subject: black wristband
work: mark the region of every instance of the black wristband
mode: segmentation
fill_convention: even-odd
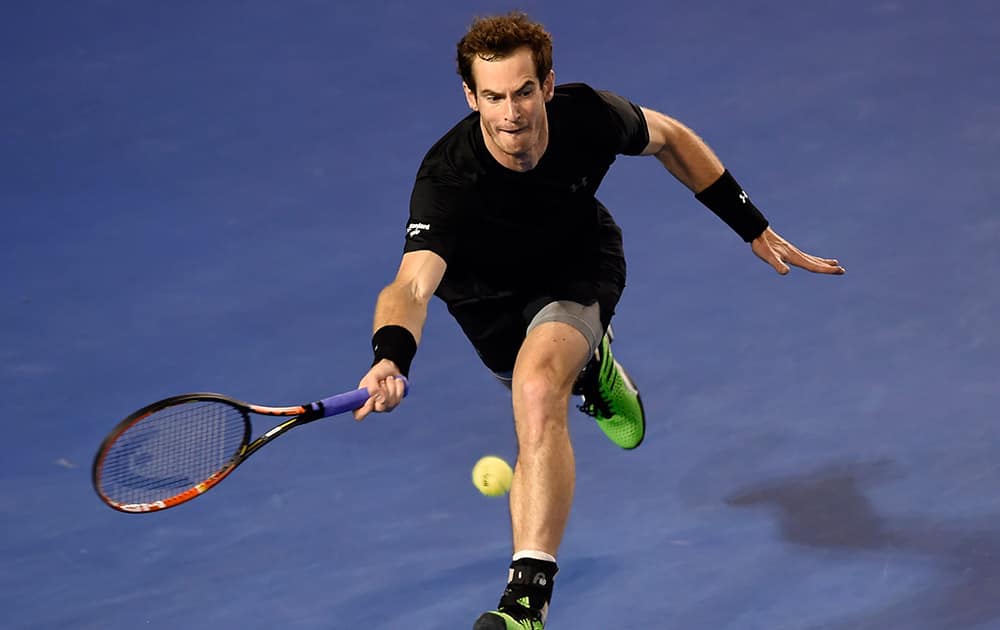
[[[394,362],[403,376],[408,376],[410,367],[416,352],[417,346],[415,339],[411,332],[404,327],[396,325],[386,325],[376,330],[372,337],[372,345],[374,356],[373,365],[384,359],[388,359]]]
[[[715,182],[694,197],[720,218],[746,242],[750,242],[760,236],[769,225],[767,220],[755,206],[727,169]]]

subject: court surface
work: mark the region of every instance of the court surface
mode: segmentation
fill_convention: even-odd
[[[358,424],[344,417],[304,427],[261,451],[224,484],[191,504],[156,515],[128,516],[102,506],[89,487],[90,461],[105,432],[127,413],[152,400],[188,391],[217,391],[264,404],[294,404],[353,388],[371,361],[368,339],[373,301],[398,264],[412,178],[425,150],[467,110],[453,66],[453,46],[474,14],[512,9],[506,2],[235,1],[150,3],[50,1],[6,4],[0,22],[0,409],[4,441],[0,482],[0,627],[21,630],[465,628],[500,596],[509,556],[506,503],[476,494],[468,471],[484,453],[516,457],[508,396],[490,377],[439,302],[433,304],[407,401],[395,412]],[[563,547],[549,627],[557,630],[980,630],[1000,628],[1000,182],[999,7],[988,1],[540,2],[520,4],[554,32],[557,81],[586,81],[677,117],[701,133],[783,235],[810,253],[839,258],[849,272],[841,278],[775,274],[651,158],[620,158],[599,194],[624,228],[630,277],[616,320],[616,353],[641,386],[651,427],[639,451],[619,452],[582,413],[571,416],[578,468],[577,499]]]

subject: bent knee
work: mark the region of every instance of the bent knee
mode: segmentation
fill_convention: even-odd
[[[568,392],[564,386],[546,375],[539,375],[533,377],[518,379],[513,382],[512,389],[522,402],[534,408],[548,408],[568,400]]]
[[[543,376],[533,378],[516,379],[514,383],[515,413],[519,436],[522,440],[540,436],[551,429],[565,429],[567,423],[569,394],[568,389]]]

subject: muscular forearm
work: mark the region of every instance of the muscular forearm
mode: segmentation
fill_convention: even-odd
[[[650,143],[644,153],[654,155],[674,177],[695,193],[699,193],[717,180],[724,171],[723,165],[708,145],[689,128],[682,123],[660,112],[643,108],[650,134]]]
[[[649,143],[642,154],[655,156],[675,177],[695,193],[696,197],[748,242],[758,238],[768,225],[766,220],[732,176],[727,173],[721,162],[707,145],[691,130],[682,123],[659,112],[643,108],[649,132]]]
[[[677,128],[672,142],[655,153],[655,157],[682,183],[694,193],[700,192],[717,180],[724,170],[722,163],[705,143],[687,127],[675,122]]]
[[[387,325],[396,325],[405,327],[413,336],[415,341],[419,344],[424,323],[426,319],[429,296],[419,295],[410,283],[401,282],[397,280],[387,286],[380,292],[376,305],[373,322],[373,331]]]
[[[379,332],[393,337],[386,342],[390,347],[400,346],[392,351],[407,364],[420,340],[427,314],[428,304],[442,279],[446,268],[445,260],[431,250],[418,250],[404,254],[395,279],[380,292],[376,305],[373,323],[373,346],[379,346],[381,338]],[[382,356],[392,358],[391,353]],[[405,368],[397,362],[397,367]],[[380,356],[376,350],[376,357]]]

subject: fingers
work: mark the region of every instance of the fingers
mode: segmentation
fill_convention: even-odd
[[[840,265],[838,260],[813,256],[802,251],[775,233],[764,232],[761,237],[752,243],[753,251],[762,259],[769,264],[781,275],[789,273],[789,265],[795,266],[814,273],[841,275],[845,273],[845,269]]]
[[[771,266],[775,271],[781,275],[787,275],[790,269],[783,260],[783,256],[778,252],[775,246],[773,246],[764,239],[760,239],[752,243],[752,251],[762,260]]]
[[[846,272],[836,259],[823,259],[806,254],[790,246],[786,251],[780,253],[773,248],[766,251],[761,257],[781,275],[789,274],[790,269],[789,265],[798,267],[814,273],[841,275]]]
[[[836,275],[841,275],[847,272],[843,267],[836,263],[831,263],[823,261],[825,262],[813,266],[807,269],[810,271],[817,273]]]
[[[370,396],[364,405],[354,411],[354,418],[359,421],[363,419],[373,412],[384,413],[391,412],[401,401],[405,392],[405,385],[403,380],[391,375],[375,381],[375,385],[367,384],[368,378],[362,380],[360,386],[368,388]]]
[[[776,271],[779,275],[785,275],[789,273],[790,267],[784,263],[781,257],[771,252],[772,255],[764,255],[760,257]]]
[[[760,257],[766,262],[780,275],[785,275],[789,273],[790,268],[784,261],[782,256],[773,249],[769,249]]]
[[[405,389],[403,379],[390,375],[379,382],[379,392],[373,396],[375,403],[374,410],[378,412],[388,412],[393,410],[401,401],[404,395]]]
[[[810,255],[795,249],[787,259],[789,263],[812,272],[817,273],[839,275],[844,274],[845,270],[836,259],[826,259]]]
[[[353,415],[355,420],[360,421],[373,411],[375,401],[374,397],[370,397],[363,406],[353,411]]]

